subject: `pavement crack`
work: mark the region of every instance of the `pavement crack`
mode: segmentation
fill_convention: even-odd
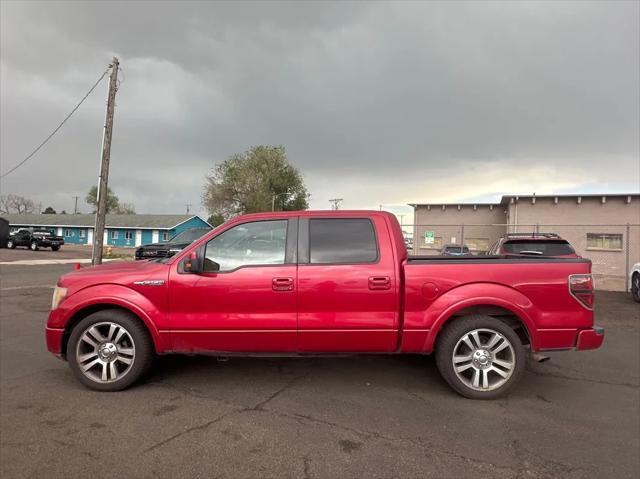
[[[226,413],[220,416],[215,419],[211,420],[199,425],[191,427],[185,430],[175,434],[156,443],[144,450],[143,453],[148,453],[165,445],[185,435],[189,434],[193,432],[205,430],[214,424],[218,423],[223,419],[232,414],[239,411],[234,410]]]
[[[310,373],[305,373],[305,374],[298,376],[290,381],[283,387],[276,391],[268,397],[262,401],[261,401],[249,409],[254,410],[263,410],[264,406],[273,400],[287,390],[295,386],[298,382],[307,377]]]
[[[448,450],[440,449],[431,442],[421,438],[413,438],[409,437],[385,435],[374,431],[361,430],[308,415],[298,414],[290,414],[270,409],[260,409],[259,412],[263,412],[281,417],[289,418],[302,423],[305,421],[319,424],[334,428],[354,434],[361,438],[365,442],[371,440],[381,440],[393,442],[399,441],[408,443],[426,450],[431,454],[438,454],[462,460],[469,463],[485,465],[494,469],[501,469],[515,473],[519,472],[514,468],[507,465],[500,465],[478,458],[455,453]]]
[[[304,479],[311,479],[310,472],[310,460],[308,456],[304,456],[303,459],[303,475]]]
[[[610,381],[587,378],[574,377],[560,374],[532,370],[528,370],[529,373],[539,376],[548,377],[571,380],[575,381],[584,382],[614,386],[624,387],[634,389],[639,389],[640,385],[631,383]]]

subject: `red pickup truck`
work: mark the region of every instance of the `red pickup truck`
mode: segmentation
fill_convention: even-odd
[[[601,347],[605,331],[593,325],[593,284],[589,259],[509,256],[408,257],[401,229],[394,215],[376,211],[306,211],[246,215],[234,218],[199,239],[173,257],[146,261],[115,263],[73,271],[59,278],[45,332],[48,350],[67,361],[76,377],[88,387],[103,391],[121,390],[135,382],[150,367],[154,354],[181,353],[205,353],[219,355],[287,355],[363,353],[386,354],[435,354],[437,366],[447,383],[457,392],[469,398],[495,398],[511,389],[524,372],[527,353],[548,350],[583,350]]]

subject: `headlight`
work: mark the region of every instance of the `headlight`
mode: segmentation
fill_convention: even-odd
[[[53,293],[51,310],[55,310],[61,302],[65,297],[67,293],[67,288],[64,288],[57,286],[54,289]]]

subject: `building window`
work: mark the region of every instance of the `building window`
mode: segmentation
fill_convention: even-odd
[[[587,249],[590,250],[622,251],[623,247],[623,234],[601,233],[587,233]]]
[[[68,229],[65,229],[64,232],[64,237],[72,237],[73,235],[73,234],[72,230]]]
[[[86,230],[82,229],[80,230],[79,231],[79,237],[81,238],[85,238],[86,234]]]
[[[118,238],[118,231],[116,230],[111,230],[110,232],[110,236],[111,240],[117,240]]]
[[[465,244],[471,251],[478,252],[487,252],[490,248],[490,243],[488,238],[464,238]]]
[[[168,241],[169,239],[169,232],[166,232],[166,231],[162,233],[162,241]]]
[[[125,232],[125,240],[130,241],[133,239],[133,231],[127,230]]]

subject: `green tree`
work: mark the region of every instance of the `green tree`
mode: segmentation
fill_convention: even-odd
[[[108,186],[107,191],[107,198],[106,213],[115,213],[119,205],[119,199],[112,190]],[[87,194],[85,198],[86,203],[94,207],[94,214],[97,207],[97,186],[92,186]]]
[[[220,214],[213,214],[208,217],[207,222],[213,226],[214,227],[218,226],[223,223],[225,222],[225,221],[224,217]]]
[[[205,207],[211,215],[219,215],[225,220],[239,214],[269,211],[273,209],[280,211],[303,210],[308,208],[309,195],[300,172],[288,162],[283,146],[255,146],[241,154],[236,154],[220,164],[215,165],[207,177],[202,198]]]
[[[43,214],[56,214],[56,211],[50,206],[48,206],[43,212]]]

